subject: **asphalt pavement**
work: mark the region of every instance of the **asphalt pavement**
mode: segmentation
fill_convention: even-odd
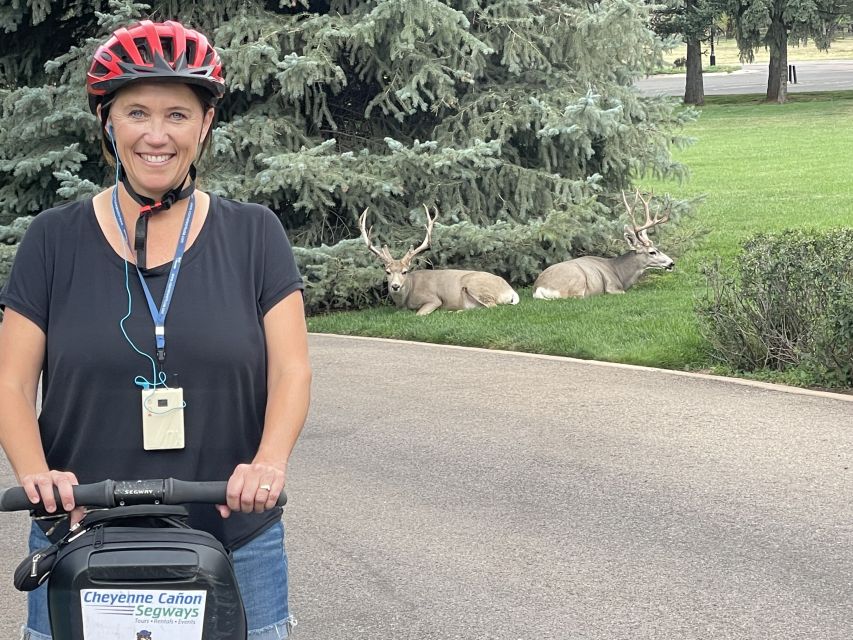
[[[299,620],[296,637],[305,640],[380,640],[485,639],[518,640],[712,639],[849,640],[853,633],[853,398],[704,376],[559,358],[390,341],[313,335],[310,343],[315,376],[311,413],[289,468],[289,503],[285,510],[291,568],[291,608]],[[26,519],[22,514],[0,515],[0,638],[16,638],[25,600],[11,586],[11,572],[23,554]],[[0,482],[13,481],[4,462]]]
[[[853,635],[853,397],[802,393],[782,387],[566,359],[376,340],[313,335],[311,345],[316,378],[311,415],[290,467],[290,504],[286,509],[292,572],[292,605],[305,640],[499,639],[504,640],[724,639],[849,640]]]
[[[796,69],[797,83],[788,82],[788,93],[816,91],[853,90],[853,61],[843,60],[799,62],[792,58],[791,63]],[[765,94],[767,88],[768,64],[744,64],[742,70],[729,73],[703,73],[703,84],[705,95],[757,94]],[[642,93],[649,95],[659,94],[683,96],[685,88],[685,75],[654,75],[638,81],[637,86]]]

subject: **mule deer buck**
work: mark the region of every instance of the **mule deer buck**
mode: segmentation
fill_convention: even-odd
[[[635,194],[633,205],[629,205],[623,190],[622,199],[633,225],[624,227],[624,236],[631,250],[624,254],[613,258],[585,256],[555,264],[545,269],[537,278],[534,284],[533,298],[552,299],[571,297],[585,297],[606,293],[623,293],[636,283],[645,270],[654,268],[672,270],[675,264],[673,260],[655,247],[647,235],[646,231],[669,220],[669,208],[661,218],[656,211],[653,219],[649,211],[651,195],[645,200],[638,189]],[[643,202],[646,218],[644,225],[637,226],[633,209],[639,201]]]
[[[518,304],[519,296],[503,278],[487,272],[449,269],[412,271],[411,265],[414,258],[429,247],[437,209],[432,217],[425,205],[427,219],[425,240],[416,248],[411,247],[400,260],[393,259],[387,246],[380,249],[373,245],[370,238],[371,229],[366,226],[367,208],[359,218],[361,236],[369,250],[379,258],[384,264],[390,296],[398,307],[417,310],[417,315],[426,315],[439,308],[450,310],[462,310],[485,307],[492,307],[498,304]]]

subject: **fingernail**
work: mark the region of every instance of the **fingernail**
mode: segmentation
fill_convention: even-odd
[[[73,504],[69,503],[66,503],[64,506],[65,510],[68,511],[72,510],[73,508]]]

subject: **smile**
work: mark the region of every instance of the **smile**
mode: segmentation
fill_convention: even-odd
[[[159,155],[149,154],[140,153],[136,155],[139,155],[145,162],[153,164],[163,164],[169,161],[173,156],[173,154],[157,154]]]

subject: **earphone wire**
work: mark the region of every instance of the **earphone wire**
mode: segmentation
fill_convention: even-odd
[[[153,357],[138,348],[128,334],[124,323],[129,319],[132,313],[132,296],[130,288],[128,249],[125,242],[121,242],[124,262],[125,282],[125,287],[128,303],[126,315],[119,322],[120,329],[125,339],[134,351],[151,361],[153,375],[151,381],[140,375],[134,377],[134,384],[146,390],[151,388],[151,393],[143,402],[150,411],[146,403],[149,398],[154,394],[158,385],[164,388],[169,388],[166,382],[168,376],[161,370],[158,374],[156,362]],[[118,201],[118,193],[120,178],[120,170],[121,162],[117,151],[115,139],[112,134],[111,128],[108,124],[110,133],[109,138],[112,145],[116,162],[115,180],[113,205],[117,208],[118,215],[122,215]]]

